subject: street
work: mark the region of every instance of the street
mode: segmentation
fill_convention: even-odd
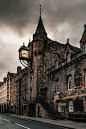
[[[63,129],[58,127],[57,127],[45,124],[37,122],[31,121],[29,121],[22,119],[14,117],[10,117],[9,115],[5,114],[0,114],[0,129]]]

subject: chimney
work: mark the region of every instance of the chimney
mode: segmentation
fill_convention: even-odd
[[[86,30],[86,23],[84,26],[85,32]]]
[[[5,76],[3,79],[4,84],[6,82],[7,78]]]
[[[21,71],[21,66],[18,66],[17,69],[17,73],[20,73]]]

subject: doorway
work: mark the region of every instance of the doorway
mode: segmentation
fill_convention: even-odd
[[[47,100],[47,88],[42,88],[41,90],[42,98],[45,100]]]

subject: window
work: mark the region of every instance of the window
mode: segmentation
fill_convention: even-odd
[[[60,80],[56,81],[56,92],[59,93],[59,81]]]
[[[75,73],[74,78],[76,88],[77,87],[82,85],[82,76],[80,71],[78,69]]]
[[[61,103],[59,101],[58,106],[58,112],[61,112]]]
[[[27,105],[24,105],[24,110],[27,110]]]
[[[7,101],[9,101],[9,95],[7,95]]]
[[[7,93],[9,93],[9,86],[7,89]]]
[[[15,85],[14,87],[14,93],[15,91]]]
[[[85,75],[85,88],[86,86],[86,70],[84,71]]]
[[[9,80],[7,80],[7,85],[9,85]]]
[[[69,101],[69,112],[73,112],[73,101]]]
[[[71,90],[72,89],[72,85],[71,76],[68,76],[68,90]]]
[[[56,70],[58,67],[58,61],[56,61],[55,64]]]
[[[86,44],[85,42],[83,46],[84,54],[86,53]]]
[[[11,94],[12,92],[12,86],[11,88]]]
[[[12,95],[11,97],[11,102],[12,100]]]
[[[14,102],[15,100],[15,94],[14,96]]]
[[[11,86],[12,84],[12,78],[11,80]]]
[[[75,83],[76,87],[80,86],[80,84],[81,80],[79,76],[78,78],[75,78]]]
[[[67,63],[70,62],[70,53],[67,53]]]

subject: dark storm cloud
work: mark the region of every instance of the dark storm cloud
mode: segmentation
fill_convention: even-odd
[[[82,34],[84,24],[86,24],[86,0],[58,0],[59,1],[55,0],[50,0],[50,2],[48,1],[44,2],[43,9],[44,7],[45,18],[45,22],[48,23],[47,26],[48,30],[52,32],[52,34],[58,25],[58,27],[60,26],[61,28],[62,24],[66,23],[70,25],[71,33],[70,31],[69,33],[69,28],[66,29],[63,25],[63,29],[60,34],[58,31],[58,30],[57,28],[57,33],[55,33],[53,37],[54,37],[55,40],[59,40],[59,36],[58,35],[62,36],[61,37],[61,40],[64,44],[66,40],[65,37],[65,36],[69,38],[70,38],[70,39],[72,43],[72,44],[76,44],[76,45],[78,44]],[[64,34],[64,37],[63,35],[61,34],[64,33]],[[68,34],[70,33],[70,35]],[[66,35],[65,34],[66,32]]]
[[[23,32],[28,29],[28,32],[34,33],[37,25],[39,15],[38,11],[39,9],[39,5],[42,4],[43,15],[42,13],[44,24],[45,22],[45,27],[47,28],[49,34],[50,33],[52,32],[49,32],[50,31],[55,29],[57,25],[58,26],[62,23],[67,22],[71,25],[72,29],[72,31],[74,31],[85,24],[86,18],[85,16],[86,12],[86,0],[51,0],[16,0],[0,0],[0,24],[4,26],[10,26],[14,31],[18,33],[22,36]],[[58,38],[56,36],[55,34],[55,38]],[[66,31],[65,29],[64,31]]]
[[[33,3],[33,0],[0,0],[0,25],[3,26],[9,26],[14,30],[19,32],[20,34],[22,30],[23,31],[22,29],[26,27],[28,23],[30,26],[30,24],[34,24],[34,19],[33,19],[35,12],[35,5],[37,4],[35,0],[34,1]]]

